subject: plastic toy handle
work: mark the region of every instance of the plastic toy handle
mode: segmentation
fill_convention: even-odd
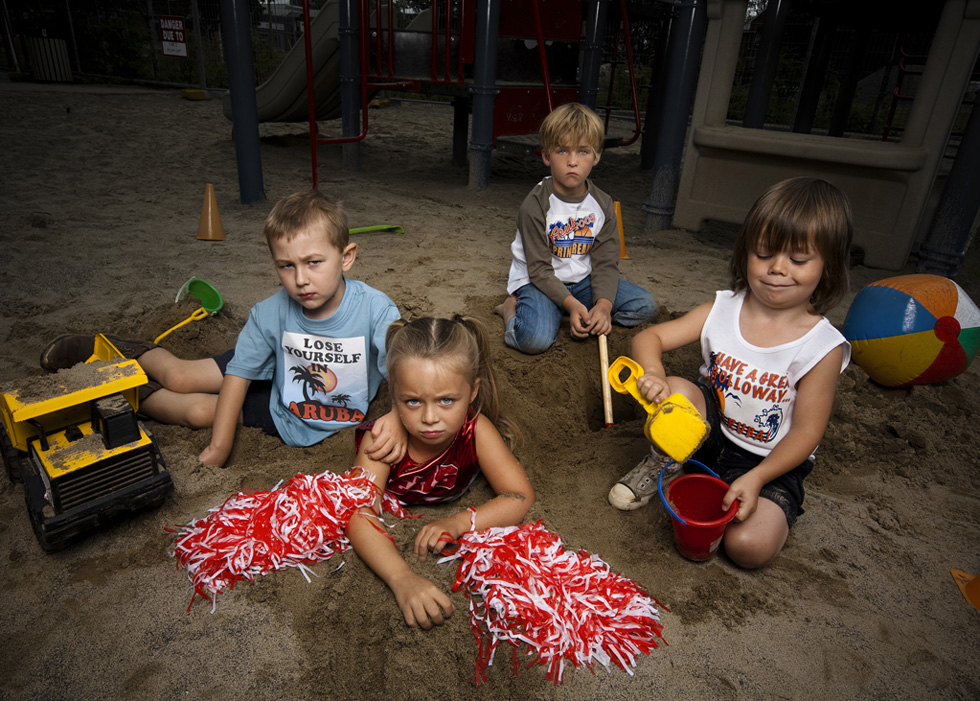
[[[687,522],[677,514],[668,502],[663,489],[663,479],[666,469],[676,462],[672,460],[662,467],[658,477],[658,493],[663,504],[672,517],[679,521],[682,525],[687,526]],[[684,464],[689,465],[695,465],[701,468],[715,478],[721,479],[719,475],[713,470],[703,463],[696,460],[689,460]]]
[[[611,387],[621,394],[629,394],[644,407],[648,414],[653,414],[658,406],[646,399],[637,388],[636,379],[643,375],[643,368],[634,360],[626,356],[619,356],[610,366],[607,374]],[[628,370],[625,381],[621,378],[623,370]]]
[[[219,291],[207,281],[200,278],[192,277],[179,290],[175,299],[175,303],[179,303],[189,295],[193,296],[210,314],[215,314],[223,308],[223,298]]]
[[[180,287],[175,298],[175,303],[179,303],[189,292],[189,288],[192,283],[196,278],[192,277]]]
[[[208,310],[202,307],[194,311],[187,319],[186,319],[173,326],[154,339],[154,343],[158,343],[173,331],[193,321],[202,319],[209,315]]]
[[[367,226],[348,229],[350,234],[365,233],[377,231],[387,231],[395,233],[404,233],[404,229],[399,225],[375,225],[371,226]]]
[[[658,478],[658,492],[661,500],[664,506],[672,517],[678,521],[684,526],[687,526],[687,522],[678,515],[670,505],[663,491],[663,479],[665,471],[673,462],[672,461],[665,464],[660,471]]]

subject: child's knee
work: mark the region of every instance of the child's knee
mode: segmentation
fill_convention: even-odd
[[[749,538],[742,532],[726,533],[724,541],[724,552],[737,565],[745,569],[755,569],[763,567],[770,563],[779,552],[773,552],[768,548],[762,547],[760,543]]]
[[[546,324],[530,324],[516,317],[508,323],[505,332],[505,345],[530,355],[540,354],[549,349],[557,339],[557,328],[552,328]]]
[[[788,537],[789,528],[781,509],[770,501],[760,498],[761,515],[759,509],[745,522],[731,524],[726,531],[724,538],[724,549],[727,556],[737,565],[746,569],[757,569],[770,564],[780,553]]]
[[[656,314],[658,310],[658,305],[655,296],[648,291],[641,288],[642,292],[637,299],[637,314],[646,316],[652,319]]]
[[[680,393],[690,401],[698,410],[702,416],[706,415],[706,411],[705,398],[698,385],[684,378],[670,375],[667,379],[669,389],[671,394]]]
[[[169,390],[178,393],[185,394],[191,391],[191,377],[178,366],[166,368],[163,372],[159,373],[157,380],[164,387]]]
[[[613,322],[626,327],[633,327],[643,323],[653,321],[657,316],[658,306],[654,295],[644,290],[641,294],[624,304],[612,314]]]
[[[513,348],[525,354],[532,355],[541,354],[550,348],[554,341],[548,342],[543,342],[533,337],[526,339],[520,340],[513,334],[505,334],[505,344],[509,347]]]
[[[209,397],[204,397],[202,401],[189,401],[185,409],[185,423],[189,428],[198,429],[209,428],[213,425],[215,410],[215,403],[211,401]]]
[[[154,369],[154,379],[167,389],[173,392],[184,394],[199,392],[217,392],[220,387],[222,376],[216,365],[212,366],[204,361],[188,361],[175,359],[175,361]]]

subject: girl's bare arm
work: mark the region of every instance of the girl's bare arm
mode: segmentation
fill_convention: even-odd
[[[481,415],[477,418],[476,437],[476,447],[481,470],[496,494],[494,498],[475,508],[475,513],[467,509],[425,525],[420,531],[415,542],[415,553],[424,560],[426,553],[440,551],[450,539],[456,540],[475,523],[475,530],[519,524],[535,501],[534,491],[523,468],[490,420]]]
[[[354,549],[367,566],[379,576],[392,591],[408,625],[429,629],[434,624],[440,624],[455,611],[448,596],[434,584],[411,569],[378,521],[381,511],[381,495],[386,485],[390,469],[387,464],[366,457],[373,439],[370,434],[365,434],[355,460],[355,465],[362,467],[379,490],[373,509],[362,508],[353,517],[348,525],[347,534]]]
[[[650,401],[659,402],[671,394],[666,379],[667,375],[662,362],[663,352],[674,350],[699,340],[704,323],[713,304],[707,303],[697,307],[679,318],[651,326],[638,333],[633,339],[631,347],[631,357],[643,367],[644,375],[636,380],[639,391]]]

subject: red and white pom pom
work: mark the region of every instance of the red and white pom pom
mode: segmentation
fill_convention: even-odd
[[[486,682],[486,668],[492,664],[498,644],[509,641],[514,647],[514,672],[518,671],[517,653],[520,646],[527,646],[526,655],[533,657],[527,666],[538,664],[547,665],[547,678],[562,684],[566,663],[593,669],[596,662],[609,669],[611,662],[632,675],[638,656],[658,647],[663,629],[655,603],[635,582],[613,572],[599,557],[584,552],[565,552],[560,536],[546,530],[541,523],[465,533],[460,539],[456,552],[440,561],[460,560],[454,591],[462,588],[470,600],[471,625],[478,643],[477,684]]]
[[[355,512],[374,503],[378,489],[359,467],[340,475],[328,471],[318,475],[297,474],[286,483],[269,491],[242,492],[227,499],[221,506],[211,509],[208,516],[177,528],[167,529],[178,534],[174,552],[179,564],[184,566],[194,587],[189,611],[197,594],[211,601],[213,613],[216,594],[244,579],[253,580],[254,576],[289,567],[299,568],[308,582],[310,570],[304,565],[325,560],[349,547],[345,529]],[[382,500],[384,509],[401,518],[409,515],[395,499],[384,493]]]

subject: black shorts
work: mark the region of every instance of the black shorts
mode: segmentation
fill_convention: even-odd
[[[755,467],[763,460],[763,456],[752,453],[731,442],[723,433],[720,426],[720,418],[714,396],[712,391],[702,383],[698,383],[706,404],[706,418],[711,428],[709,435],[705,442],[691,458],[697,461],[703,463],[717,472],[720,478],[729,484]],[[802,505],[805,496],[803,480],[813,470],[813,462],[807,459],[804,463],[764,485],[760,491],[760,495],[774,502],[784,511],[789,527],[793,526],[798,516],[804,512]]]
[[[251,380],[242,408],[242,422],[244,426],[261,428],[267,434],[278,437],[279,435],[270,410],[272,382],[268,380]],[[227,366],[234,356],[234,348],[213,358],[223,375],[225,375]]]

